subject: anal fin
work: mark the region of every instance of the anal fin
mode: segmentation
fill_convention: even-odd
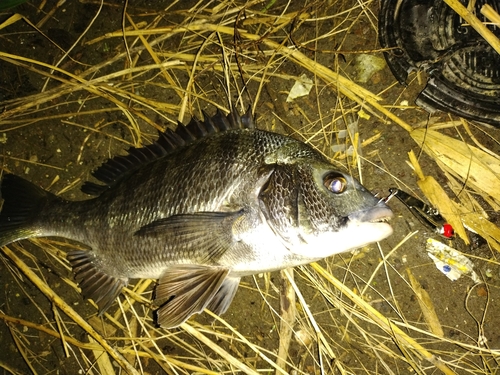
[[[194,265],[185,264],[187,265],[176,265],[166,270],[164,274],[160,279],[155,294],[155,303],[164,303],[157,311],[157,320],[159,325],[164,328],[173,328],[178,326],[187,320],[191,315],[202,312],[204,308],[208,306],[210,302],[220,289],[228,273],[228,269],[221,267],[217,267]]]
[[[91,254],[85,251],[77,250],[68,253],[67,258],[71,265],[77,282],[82,291],[84,298],[91,298],[99,306],[99,316],[101,316],[111,305],[120,293],[122,289],[128,282],[128,278],[117,278],[109,275],[101,271],[96,267],[95,262]]]

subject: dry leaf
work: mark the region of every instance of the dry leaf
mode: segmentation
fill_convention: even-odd
[[[413,290],[417,297],[418,302],[422,311],[424,319],[428,325],[431,332],[439,337],[444,337],[444,333],[438,317],[435,311],[434,306],[431,299],[429,295],[422,287],[418,280],[414,277],[409,269],[407,269],[407,273]]]
[[[492,156],[476,147],[469,145],[461,140],[455,139],[433,130],[428,130],[419,128],[412,131],[410,135],[424,150],[427,153],[438,162],[440,166],[445,167],[446,171],[457,177],[482,195],[489,195],[500,204],[500,158]]]

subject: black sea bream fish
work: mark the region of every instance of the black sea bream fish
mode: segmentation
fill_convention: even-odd
[[[59,236],[78,241],[89,246],[89,251],[70,251],[67,256],[83,294],[97,303],[101,314],[108,308],[131,278],[158,278],[155,303],[160,306],[157,316],[159,325],[166,328],[177,327],[192,315],[206,308],[220,314],[227,310],[235,294],[242,276],[306,264],[337,253],[348,251],[385,238],[392,233],[392,227],[384,221],[392,216],[391,210],[350,176],[339,171],[308,145],[289,137],[256,129],[250,113],[241,116],[234,112],[226,116],[219,112],[201,122],[193,119],[187,126],[180,124],[175,131],[169,130],[161,134],[156,142],[142,148],[131,148],[126,156],[114,157],[92,173],[102,184],[84,183],[82,190],[97,197],[83,201],[66,201],[13,174],[4,175],[1,187],[3,206],[0,215],[0,246],[29,237]]]

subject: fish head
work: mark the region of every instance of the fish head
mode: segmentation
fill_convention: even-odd
[[[330,164],[325,161],[304,159],[289,165],[277,165],[260,195],[261,206],[267,221],[276,234],[280,236],[291,252],[301,257],[309,259],[320,259],[334,254],[352,250],[383,239],[392,234],[392,227],[387,222],[393,215],[391,210],[382,200],[378,199],[350,175],[337,170]]]

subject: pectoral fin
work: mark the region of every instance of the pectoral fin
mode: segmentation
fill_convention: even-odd
[[[165,243],[169,246],[174,247],[176,252],[190,253],[189,258],[200,263],[208,262],[212,260],[217,259],[233,245],[239,240],[234,235],[234,223],[245,214],[242,210],[235,212],[201,212],[190,214],[175,215],[162,219],[157,220],[142,227],[133,235],[152,238]]]
[[[220,289],[228,273],[228,269],[220,267],[214,267],[185,264],[187,265],[177,265],[168,269],[160,279],[156,289],[155,304],[163,304],[157,311],[157,316],[158,324],[164,328],[173,328],[178,326],[187,320],[191,315],[202,312],[204,308],[208,305]]]

